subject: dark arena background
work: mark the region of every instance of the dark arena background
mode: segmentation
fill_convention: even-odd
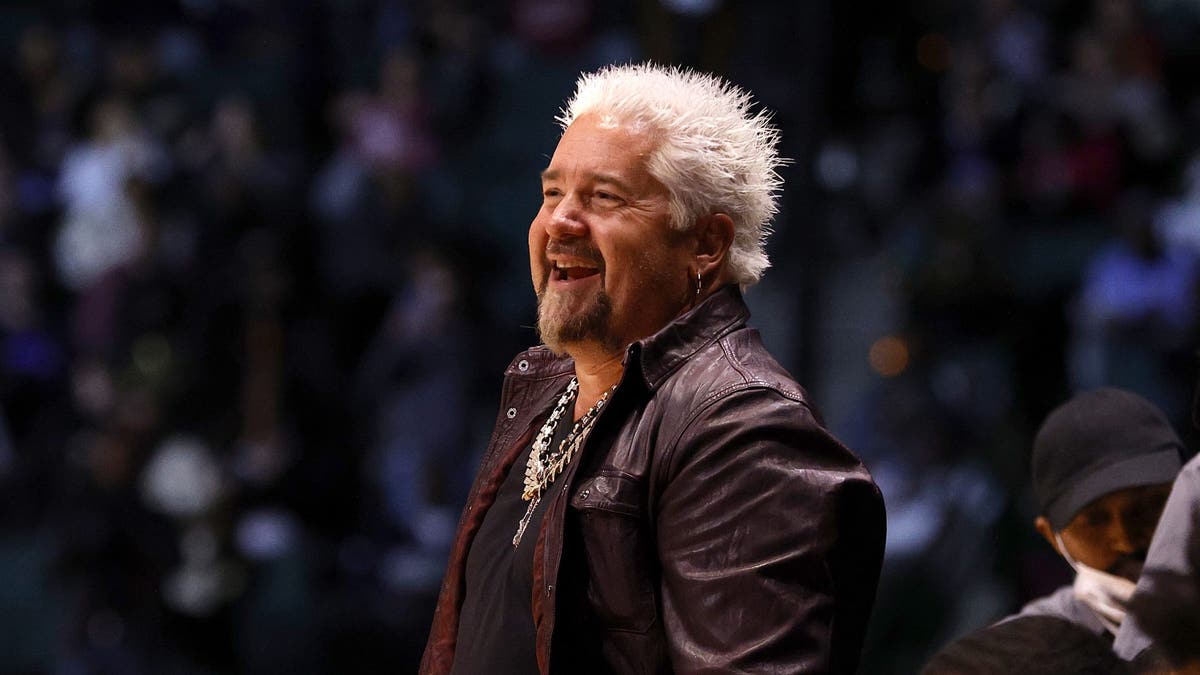
[[[1135,390],[1162,406],[1193,450],[1197,437],[1186,417],[1197,367],[1200,215],[1200,4],[1186,0],[935,0],[875,3],[742,0],[457,0],[4,0],[0,12],[0,674],[406,673],[416,671],[453,527],[496,411],[501,373],[513,353],[537,340],[524,237],[540,198],[537,177],[558,137],[554,116],[581,70],[646,58],[715,72],[752,91],[783,132],[786,190],[770,248],[773,267],[747,296],[769,347],[813,394],[833,431],[864,459],[883,488],[888,514],[887,554],[862,672],[911,674],[942,643],[1006,614],[1069,579],[1070,570],[1035,533],[1027,475],[1031,436],[1044,415],[1073,391],[1109,383]]]

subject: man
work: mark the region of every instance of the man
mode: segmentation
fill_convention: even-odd
[[[1181,468],[1184,447],[1164,415],[1154,404],[1133,393],[1111,387],[1082,393],[1051,412],[1035,437],[1032,463],[1033,485],[1041,514],[1035,520],[1035,528],[1075,571],[1074,583],[1025,606],[1020,615],[1049,615],[1067,619],[1111,640],[1124,618],[1126,606],[1143,566],[1149,544],[1172,483]]]
[[[1102,644],[1105,655],[1111,655],[1112,639],[1120,627],[1173,479],[1180,470],[1184,447],[1162,412],[1149,401],[1128,391],[1104,387],[1078,395],[1050,413],[1035,436],[1032,461],[1033,487],[1040,511],[1034,527],[1075,571],[1074,583],[1026,605],[1020,613],[948,645],[926,665],[924,673],[1003,672],[1000,663],[1014,667],[1031,659],[1096,658],[1096,644]],[[1081,634],[1080,640],[1027,641],[1013,636],[1035,633],[1046,617],[1067,623],[1060,630]],[[1103,640],[1082,639],[1082,632]],[[1065,649],[1076,649],[1076,654],[1062,654]]]
[[[879,492],[859,460],[825,430],[804,392],[764,349],[756,332],[746,327],[748,313],[738,289],[756,282],[768,263],[764,251],[765,228],[776,209],[778,136],[763,114],[751,114],[749,95],[715,77],[639,64],[584,75],[559,121],[565,130],[542,178],[543,203],[529,230],[530,263],[543,345],[519,355],[506,372],[498,421],[461,520],[422,665],[421,673],[625,673],[852,672],[855,668],[881,565],[885,520]]]

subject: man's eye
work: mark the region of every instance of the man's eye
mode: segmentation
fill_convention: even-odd
[[[543,190],[543,198],[552,198],[561,196],[561,191],[555,188],[547,188]]]
[[[1134,522],[1147,523],[1152,526],[1156,523],[1162,512],[1165,505],[1165,500],[1162,502],[1153,501],[1150,503],[1143,503],[1138,505],[1127,513],[1125,517]]]
[[[620,201],[620,198],[615,194],[603,191],[599,191],[595,193],[595,197],[600,200],[610,202],[615,202]]]

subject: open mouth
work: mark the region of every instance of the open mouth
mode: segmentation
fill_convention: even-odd
[[[599,267],[583,262],[555,261],[551,276],[554,279],[560,281],[571,281],[583,279],[599,274]]]

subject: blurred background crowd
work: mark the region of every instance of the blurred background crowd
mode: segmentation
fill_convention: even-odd
[[[770,249],[774,267],[747,296],[769,347],[808,388],[836,433],[868,463],[884,491],[889,517],[887,557],[863,672],[913,672],[936,647],[1068,581],[1071,571],[1033,531],[1027,478],[1030,437],[1045,414],[1075,390],[1112,383],[1158,402],[1193,450],[1197,436],[1186,420],[1200,326],[1200,4],[1186,0],[921,0],[894,3],[782,2],[767,0],[128,0],[4,0],[0,12],[0,673],[52,674],[412,672],[420,655],[453,526],[495,414],[501,372],[513,353],[536,341],[524,235],[540,199],[537,177],[558,137],[553,118],[581,70],[644,58],[714,71],[753,91],[783,131],[787,188]]]

